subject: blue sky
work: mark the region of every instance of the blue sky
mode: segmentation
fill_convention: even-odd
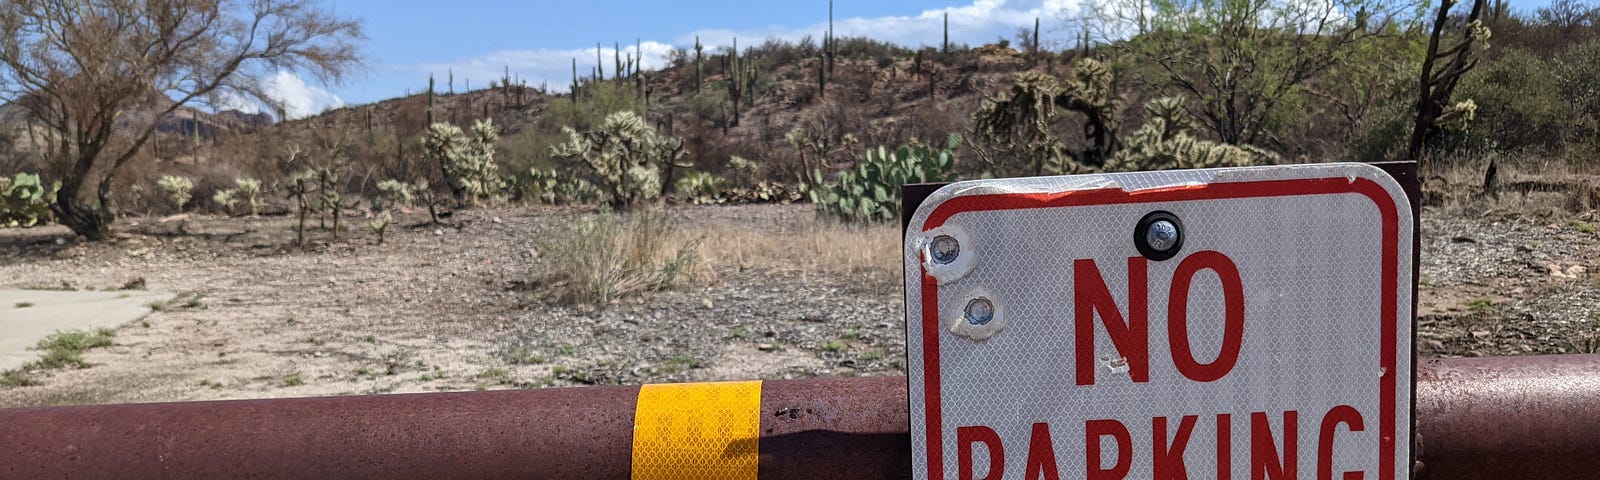
[[[827,0],[790,1],[710,0],[675,2],[625,0],[507,1],[467,0],[452,2],[397,0],[341,0],[330,5],[337,13],[362,20],[369,38],[364,44],[367,67],[336,86],[307,83],[291,72],[281,72],[269,82],[275,95],[289,103],[291,116],[305,116],[333,106],[367,103],[425,89],[429,72],[436,73],[442,90],[446,72],[454,70],[458,92],[469,80],[474,88],[482,88],[490,79],[498,79],[506,67],[533,86],[547,80],[552,89],[563,90],[570,80],[571,58],[578,58],[580,73],[593,67],[595,42],[602,42],[607,71],[610,67],[612,43],[621,42],[625,53],[632,50],[635,38],[642,40],[646,67],[660,66],[669,48],[691,46],[697,34],[707,46],[727,45],[735,35],[743,45],[755,45],[769,36],[792,40],[809,33],[819,39],[827,26]],[[1079,0],[916,0],[882,1],[835,0],[835,30],[838,35],[862,35],[908,45],[937,45],[942,39],[942,14],[950,13],[952,42],[976,45],[1014,36],[1015,31],[1041,16],[1043,44],[1068,41],[1059,17],[1076,11]],[[1511,0],[1514,8],[1528,9],[1549,3],[1545,0]]]

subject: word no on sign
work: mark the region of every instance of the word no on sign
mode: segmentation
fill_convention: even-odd
[[[916,210],[905,237],[913,462],[916,478],[1026,479],[1397,479],[1409,477],[1412,400],[1412,213],[1403,190],[1386,172],[1365,164],[1320,165],[1093,175],[957,182],[939,189]]]

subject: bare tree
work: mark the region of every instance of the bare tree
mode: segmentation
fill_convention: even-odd
[[[0,99],[22,106],[48,130],[47,162],[63,165],[62,187],[52,208],[58,221],[91,240],[105,239],[115,215],[109,188],[118,170],[134,157],[153,134],[158,120],[191,103],[230,108],[255,99],[282,113],[282,105],[266,94],[261,79],[280,71],[303,72],[325,82],[336,81],[360,63],[355,41],[364,38],[359,23],[338,17],[306,0],[8,0],[0,3]]]

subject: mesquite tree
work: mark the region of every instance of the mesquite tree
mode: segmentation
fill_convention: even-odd
[[[1480,20],[1486,4],[1485,0],[1474,0],[1463,26],[1459,27],[1459,40],[1455,40],[1453,46],[1446,47],[1441,44],[1450,33],[1446,31],[1450,18],[1449,11],[1458,3],[1454,0],[1443,0],[1438,8],[1420,75],[1417,110],[1407,154],[1408,158],[1421,162],[1420,167],[1427,167],[1425,149],[1438,141],[1443,134],[1443,126],[1452,121],[1470,118],[1475,106],[1471,101],[1452,105],[1450,99],[1461,77],[1478,63],[1469,57],[1474,47],[1485,45],[1490,33]]]
[[[262,79],[283,69],[307,73],[325,81],[336,80],[359,62],[355,41],[363,37],[359,23],[338,17],[307,0],[257,0],[248,2],[224,0],[8,0],[0,3],[0,102],[16,103],[46,127],[51,148],[45,153],[49,161],[65,165],[61,190],[52,208],[58,221],[91,240],[106,239],[115,216],[110,191],[113,179],[153,135],[158,120],[193,102],[225,107],[240,97],[260,100],[281,112],[281,104],[266,94]]]

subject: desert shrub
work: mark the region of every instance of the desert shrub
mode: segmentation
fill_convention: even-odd
[[[589,181],[601,189],[610,205],[615,208],[626,208],[657,199],[663,192],[663,181],[673,167],[688,167],[677,162],[685,154],[683,140],[660,134],[631,110],[611,114],[594,130],[582,132],[566,127],[567,141],[551,148],[552,157],[570,160],[580,160]]]
[[[641,210],[627,214],[604,213],[584,216],[574,220],[555,240],[541,245],[548,260],[548,270],[558,288],[558,298],[564,301],[605,305],[616,299],[633,293],[666,289],[687,279],[700,261],[698,251],[699,239],[686,239],[675,221],[659,211]]]
[[[506,185],[500,176],[494,158],[495,147],[500,138],[491,118],[474,122],[470,135],[454,125],[439,123],[430,126],[424,137],[424,150],[430,159],[439,163],[450,188],[457,198],[472,204],[477,204],[498,195]]]
[[[845,58],[861,59],[898,58],[909,58],[913,52],[909,49],[890,42],[877,40],[862,36],[855,37],[844,37],[835,39],[835,46],[838,56]]]
[[[1190,116],[1184,112],[1184,99],[1177,97],[1165,97],[1152,100],[1145,105],[1147,116],[1145,123],[1125,140],[1125,146],[1103,167],[1108,171],[1138,171],[1246,166],[1275,158],[1275,154],[1246,145],[1237,146],[1197,139],[1192,132],[1194,125]]]
[[[1600,82],[1595,81],[1600,78],[1600,40],[1592,40],[1570,47],[1553,66],[1556,80],[1556,90],[1569,110],[1569,119],[1563,137],[1565,141],[1589,153],[1588,157],[1593,158],[1593,153],[1600,152]]]
[[[1457,101],[1471,100],[1476,106],[1475,119],[1463,129],[1452,129],[1441,146],[1447,151],[1508,151],[1530,147],[1555,148],[1569,124],[1571,109],[1562,100],[1556,75],[1551,75],[1551,64],[1521,50],[1507,50],[1496,60],[1480,64],[1464,76],[1453,97]]]
[[[31,227],[47,223],[51,218],[50,204],[55,201],[56,192],[60,187],[60,182],[56,182],[48,188],[44,186],[37,174],[19,173],[9,178],[0,176],[0,227]]]
[[[181,212],[191,199],[191,195],[195,184],[187,177],[168,175],[163,175],[157,181],[157,185],[161,190],[167,194],[169,199],[177,210]]]
[[[858,221],[890,220],[898,217],[902,186],[906,184],[954,181],[957,176],[954,170],[955,150],[960,145],[961,137],[955,133],[948,137],[944,150],[936,150],[926,145],[918,144],[903,146],[891,152],[882,147],[867,150],[865,157],[854,169],[841,172],[835,181],[827,182],[820,170],[813,171],[809,196],[819,211],[847,220]]]

